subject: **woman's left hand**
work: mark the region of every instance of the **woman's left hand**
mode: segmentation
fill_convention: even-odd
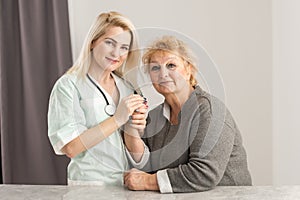
[[[156,178],[156,174],[149,174],[134,168],[129,171],[124,173],[124,184],[128,189],[133,190],[159,190],[158,184]]]

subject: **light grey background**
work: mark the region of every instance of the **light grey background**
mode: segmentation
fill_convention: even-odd
[[[218,67],[225,89],[225,102],[231,111],[237,122],[242,133],[248,156],[249,165],[254,185],[285,184],[300,184],[300,158],[299,154],[300,150],[300,130],[299,126],[300,100],[299,85],[300,63],[299,59],[300,45],[300,11],[300,1],[296,0],[196,0],[185,1],[163,0],[141,1],[137,0],[125,1],[73,0],[69,0],[69,10],[73,53],[76,58],[88,29],[95,17],[101,12],[114,10],[122,13],[131,19],[137,28],[152,27],[160,27],[178,31],[193,39],[204,47]]]

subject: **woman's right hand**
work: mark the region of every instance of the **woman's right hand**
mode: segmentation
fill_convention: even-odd
[[[120,101],[115,113],[114,116],[116,122],[119,127],[123,125],[128,121],[130,116],[132,115],[135,110],[143,106],[144,104],[144,98],[139,95],[135,94],[133,94],[126,97],[125,97]]]

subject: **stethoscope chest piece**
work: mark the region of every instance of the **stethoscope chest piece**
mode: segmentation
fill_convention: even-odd
[[[113,116],[116,110],[116,107],[114,105],[110,104],[109,104],[105,106],[105,111],[107,115],[112,116]]]

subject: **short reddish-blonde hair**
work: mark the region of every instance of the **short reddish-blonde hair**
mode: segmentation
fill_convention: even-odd
[[[148,47],[143,55],[142,60],[144,64],[144,65],[149,66],[147,65],[151,62],[151,58],[155,53],[160,52],[167,52],[175,55],[180,57],[190,65],[192,73],[191,72],[190,83],[193,86],[197,85],[197,81],[195,77],[196,72],[197,74],[196,62],[196,58],[194,54],[190,48],[182,41],[173,36],[164,36],[156,40]],[[144,69],[148,72],[148,68]]]

